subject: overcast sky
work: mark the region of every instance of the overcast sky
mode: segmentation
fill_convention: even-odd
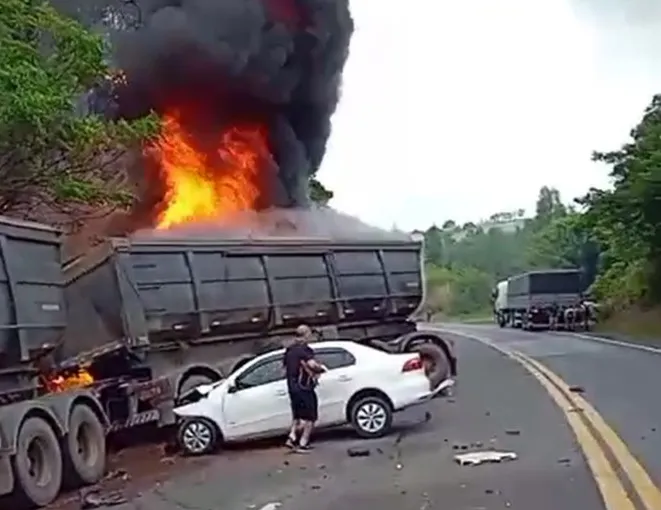
[[[356,29],[344,78],[343,96],[333,123],[334,131],[318,178],[336,193],[332,205],[369,223],[387,228],[394,224],[403,229],[423,228],[446,220],[475,221],[502,210],[533,209],[538,189],[544,185],[557,187],[566,201],[582,194],[592,186],[608,186],[607,169],[589,161],[593,149],[613,150],[624,142],[654,93],[661,91],[661,1],[640,0],[351,0]]]

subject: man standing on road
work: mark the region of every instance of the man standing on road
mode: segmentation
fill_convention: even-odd
[[[286,349],[284,357],[284,362],[293,419],[291,429],[287,440],[286,446],[299,453],[306,453],[311,450],[310,439],[314,424],[318,417],[318,404],[315,390],[318,376],[327,369],[314,359],[314,352],[308,344],[312,336],[312,331],[308,325],[300,325],[296,331],[295,342]],[[298,436],[299,430],[301,433],[300,440]]]

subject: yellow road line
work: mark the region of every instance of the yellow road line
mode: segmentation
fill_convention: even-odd
[[[543,373],[516,353],[500,350],[526,368],[539,382],[546,390],[564,414],[581,448],[601,494],[606,510],[636,510],[634,505],[626,490],[596,439],[578,414],[574,412],[575,406]],[[661,506],[656,509],[661,510]]]
[[[584,398],[571,392],[568,385],[558,376],[538,362],[520,353],[515,353],[520,359],[540,372],[562,391],[575,406],[582,409],[585,418],[602,438],[611,450],[616,460],[621,466],[634,487],[647,510],[661,510],[661,492],[642,465],[632,454],[624,442],[618,435],[606,422],[591,404]]]

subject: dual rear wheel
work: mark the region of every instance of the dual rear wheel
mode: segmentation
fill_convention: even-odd
[[[39,415],[33,415],[24,420],[18,432],[16,453],[12,458],[12,466],[15,482],[15,487],[12,497],[18,507],[38,507],[47,505],[55,499],[63,486],[69,488],[98,482],[104,474],[106,449],[105,431],[101,422],[93,410],[88,405],[76,405],[69,415],[68,432],[63,438],[59,438],[49,420]]]

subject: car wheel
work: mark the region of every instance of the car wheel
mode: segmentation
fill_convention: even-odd
[[[217,427],[210,419],[199,417],[185,419],[179,427],[177,437],[178,444],[185,455],[192,456],[197,456],[211,453],[218,448],[220,440],[220,435]]]
[[[384,397],[376,396],[369,396],[358,400],[353,404],[350,411],[351,425],[359,436],[365,438],[376,438],[381,437],[388,433],[392,427],[393,413],[391,405]]]

